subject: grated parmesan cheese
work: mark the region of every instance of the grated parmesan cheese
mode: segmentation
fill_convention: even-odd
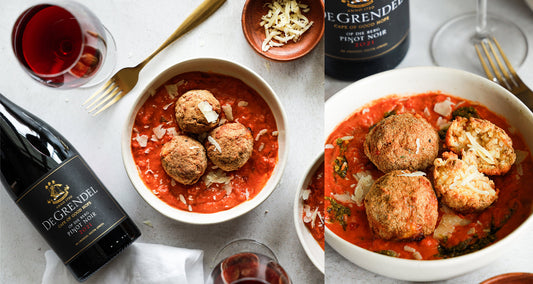
[[[218,113],[214,111],[211,105],[206,101],[201,101],[203,102],[198,103],[197,107],[202,113],[206,119],[208,123],[212,123],[217,121],[218,119]]]
[[[275,137],[277,137],[279,135],[279,131],[275,130],[277,131],[273,131],[271,135]]]
[[[239,107],[244,107],[248,106],[248,102],[246,101],[239,101],[238,104]]]
[[[415,154],[418,154],[419,153],[420,145],[420,139],[418,138],[417,137],[415,142],[416,144],[416,150]]]
[[[497,163],[496,162],[493,155],[486,149],[478,143],[471,133],[467,132],[465,132],[465,134],[470,143],[469,145],[468,143],[468,147],[475,152],[482,159],[488,163],[493,165]]]
[[[258,134],[256,136],[255,141],[258,141],[260,137],[261,136],[267,132],[267,129],[264,129],[260,130]]]
[[[331,144],[326,144],[324,147],[324,149],[334,149],[334,146]]]
[[[295,0],[275,0],[271,3],[265,5],[270,9],[267,14],[262,16],[260,25],[265,28],[265,38],[262,45],[262,50],[266,52],[272,47],[280,47],[292,40],[294,42],[298,42],[303,33],[309,29],[313,25],[313,21],[309,21],[306,16],[303,15],[302,12],[306,13],[310,10],[307,4],[298,4]]]

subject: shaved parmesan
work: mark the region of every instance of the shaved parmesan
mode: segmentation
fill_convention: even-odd
[[[451,236],[455,230],[455,226],[463,226],[467,225],[471,223],[471,221],[467,219],[459,217],[459,216],[452,213],[445,213],[442,217],[440,222],[434,232],[433,237],[439,240],[441,240]]]
[[[248,102],[246,101],[239,101],[238,104],[239,107],[244,107],[248,106]]]
[[[340,138],[339,139],[343,141],[348,141],[354,139],[354,136],[345,136]]]
[[[309,29],[313,25],[313,21],[309,21],[305,15],[301,14],[309,11],[308,5],[298,3],[294,0],[275,0],[271,3],[265,5],[270,9],[267,14],[262,16],[260,24],[265,30],[265,38],[262,45],[262,50],[267,52],[270,47],[280,47],[292,40],[294,42],[298,42],[303,33]]]
[[[471,133],[467,132],[465,132],[465,134],[470,143],[471,144],[468,144],[469,149],[473,150],[479,157],[488,163],[493,165],[497,163],[496,162],[493,155],[486,149],[478,143]]]
[[[178,86],[175,84],[168,84],[170,85],[165,85],[165,88],[167,92],[172,99],[174,99],[179,96],[178,90]]]
[[[233,117],[232,109],[231,105],[227,104],[221,107],[224,112],[225,115],[227,120],[229,121],[233,121],[234,118]]]
[[[139,136],[138,133],[137,135],[133,140],[137,141],[140,147],[144,147],[143,148],[147,146],[148,138],[148,136],[146,135]]]
[[[208,123],[212,123],[217,121],[218,119],[218,113],[214,111],[213,110],[212,106],[206,101],[199,102],[197,106],[202,113],[206,119]]]
[[[407,173],[402,171],[402,172],[403,173],[396,176],[412,177],[424,176],[427,174],[424,172],[420,171],[416,171],[411,173]]]
[[[183,204],[187,205],[187,203],[185,197],[181,194],[179,195],[179,199]]]
[[[331,144],[327,144],[323,147],[326,149],[334,149],[334,146]]]
[[[439,116],[439,118],[437,120],[436,124],[439,129],[443,129],[447,128],[452,124],[448,120],[444,118]]]
[[[405,245],[404,248],[405,251],[412,253],[413,257],[418,260],[421,260],[422,258],[421,254],[414,248],[407,245]]]
[[[272,136],[276,137],[280,134],[279,133],[277,130],[272,132]]]
[[[420,139],[418,138],[417,137],[415,142],[416,144],[416,150],[415,154],[418,154],[419,153],[420,145]]]
[[[218,143],[213,137],[209,136],[207,138],[209,142],[213,145],[214,145],[216,150],[221,153],[222,151],[220,145]]]
[[[304,190],[303,189],[301,195],[303,200],[307,200],[310,194],[311,194],[311,190],[307,189]]]
[[[263,150],[265,146],[264,142],[263,144],[262,142],[258,148],[259,153],[260,152],[263,151]]]
[[[353,176],[358,181],[356,187],[355,185],[354,193],[351,197],[352,200],[355,201],[358,206],[362,206],[363,205],[363,201],[366,195],[369,191],[374,181],[372,175],[367,171],[363,172],[359,172]]]
[[[226,172],[225,172],[221,170],[217,170],[215,171],[211,171],[206,174],[203,179],[206,186],[207,187],[214,183],[223,184],[229,184],[230,182],[233,178],[232,176],[227,176]]]
[[[447,99],[441,102],[435,103],[434,107],[434,111],[439,114],[446,117],[452,114],[452,106],[455,104],[451,102],[450,98],[447,98]]]
[[[258,141],[260,137],[261,136],[267,132],[267,129],[264,129],[260,130],[258,134],[256,136],[255,141]]]
[[[178,135],[177,131],[175,127],[170,127],[172,128],[167,128],[166,130],[168,134],[174,137]]]
[[[161,139],[165,134],[166,133],[166,129],[162,128],[163,125],[162,124],[155,127],[152,129],[157,139]]]

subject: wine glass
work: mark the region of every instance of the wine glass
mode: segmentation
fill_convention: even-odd
[[[437,65],[456,68],[479,74],[484,74],[475,50],[475,44],[490,36],[494,36],[500,43],[502,48],[508,56],[511,64],[517,68],[523,63],[527,55],[528,46],[527,39],[522,30],[515,24],[499,16],[487,14],[487,0],[477,0],[477,9],[476,13],[470,13],[456,17],[445,23],[433,36],[430,49],[433,62]]]
[[[219,251],[212,262],[212,271],[205,284],[291,284],[290,278],[278,262],[276,257],[270,248],[263,244],[254,240],[248,239],[241,239],[230,242]]]
[[[115,55],[116,51],[114,40],[111,35],[94,14],[84,6],[74,1],[54,1],[35,5],[24,11],[15,22],[12,32],[12,47],[19,62],[25,71],[33,78],[39,82],[51,87],[61,88],[90,87],[102,82],[109,77],[114,68],[116,59]]]

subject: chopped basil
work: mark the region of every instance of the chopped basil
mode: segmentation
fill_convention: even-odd
[[[468,107],[460,107],[453,111],[452,114],[453,119],[454,119],[458,116],[464,117],[468,119],[471,117],[478,118],[479,118],[479,115],[477,111],[474,107],[470,106],[466,106]]]
[[[339,223],[343,228],[343,230],[346,230],[347,222],[346,224],[345,215],[350,217],[351,213],[351,209],[347,207],[340,204],[334,199],[330,197],[325,197],[325,199],[330,201],[330,206],[327,207],[327,212],[328,212],[330,216],[330,220],[339,222]]]

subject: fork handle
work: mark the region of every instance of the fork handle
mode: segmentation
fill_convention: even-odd
[[[156,50],[143,61],[136,66],[135,68],[141,69],[154,57],[161,51],[176,40],[197,26],[205,20],[217,10],[227,0],[205,0],[193,11],[165,42]]]

